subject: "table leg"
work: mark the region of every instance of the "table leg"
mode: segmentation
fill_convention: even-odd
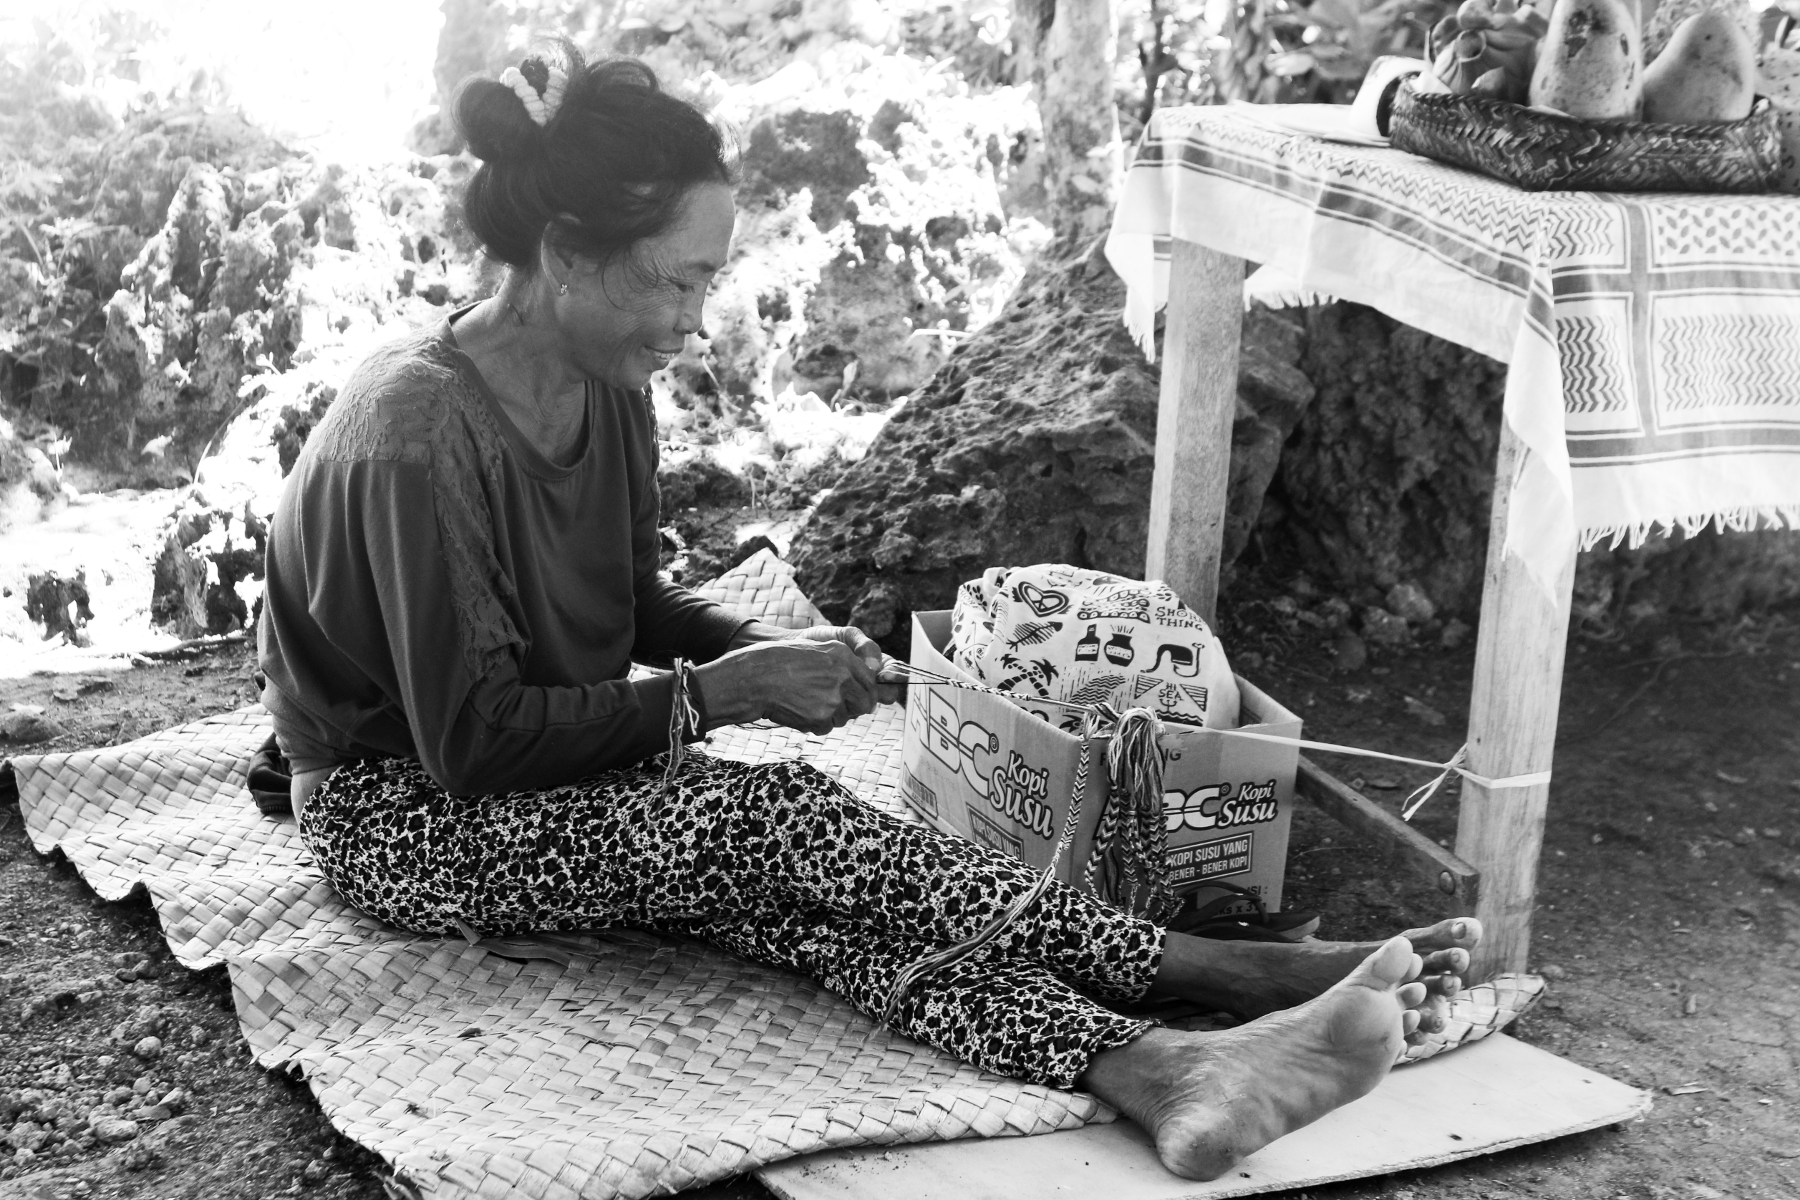
[[[1554,751],[1575,561],[1571,552],[1547,595],[1516,557],[1505,554],[1510,486],[1529,452],[1503,423],[1495,479],[1468,732],[1470,770],[1493,780],[1550,770]],[[1475,956],[1471,978],[1479,980],[1500,972],[1523,970],[1527,964],[1538,865],[1547,806],[1548,784],[1492,789],[1464,779],[1454,852],[1481,873],[1475,914],[1484,923],[1485,937]]]
[[[1214,621],[1229,476],[1232,426],[1236,408],[1238,363],[1243,311],[1244,261],[1179,239],[1173,243],[1169,299],[1166,312],[1145,578],[1165,580],[1188,606],[1209,622]]]

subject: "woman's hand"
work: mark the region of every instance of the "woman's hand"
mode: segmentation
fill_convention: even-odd
[[[740,631],[727,655],[696,670],[712,726],[766,718],[811,734],[823,734],[873,710],[876,703],[900,701],[903,694],[898,686],[881,684],[876,680],[885,659],[876,643],[854,627],[820,626],[802,630],[784,630],[754,622]]]
[[[816,626],[792,632],[792,636],[800,639],[818,641],[836,641],[848,646],[878,678],[891,661],[873,640],[855,626]],[[905,703],[904,683],[878,683],[876,689],[877,703]]]

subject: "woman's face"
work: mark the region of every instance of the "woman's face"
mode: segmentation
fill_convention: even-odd
[[[570,290],[553,301],[570,359],[588,376],[632,391],[646,386],[652,374],[668,366],[684,346],[687,336],[702,328],[703,303],[712,278],[725,263],[735,222],[733,192],[723,183],[702,183],[691,188],[680,203],[678,215],[668,228],[604,264],[577,257],[566,275]]]

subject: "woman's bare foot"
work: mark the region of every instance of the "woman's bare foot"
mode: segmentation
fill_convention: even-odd
[[[1125,1046],[1097,1054],[1079,1083],[1130,1116],[1152,1135],[1163,1164],[1176,1175],[1200,1181],[1217,1178],[1250,1153],[1374,1089],[1394,1062],[1405,1036],[1414,1030],[1427,990],[1417,979],[1423,964],[1405,937],[1397,937],[1379,947],[1327,991],[1302,1005],[1226,1031],[1201,1033],[1154,1029]]]
[[[1150,995],[1177,996],[1250,1017],[1281,1011],[1320,995],[1347,975],[1380,946],[1376,943],[1313,941],[1278,943],[1212,940],[1171,932],[1166,935],[1163,958]],[[1441,1028],[1448,999],[1459,991],[1469,964],[1469,952],[1481,939],[1481,923],[1473,917],[1459,917],[1403,933],[1423,960],[1422,977],[1431,1000],[1421,1011],[1421,1028],[1428,1032]]]

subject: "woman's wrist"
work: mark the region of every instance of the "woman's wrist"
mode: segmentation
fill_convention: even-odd
[[[693,676],[704,699],[704,711],[708,730],[727,725],[740,724],[760,719],[763,715],[761,699],[749,673],[741,668],[741,661],[728,655],[710,663],[693,668]]]
[[[744,623],[733,636],[727,646],[727,652],[750,645],[774,641],[784,640],[792,636],[791,631],[757,620],[751,620]]]

